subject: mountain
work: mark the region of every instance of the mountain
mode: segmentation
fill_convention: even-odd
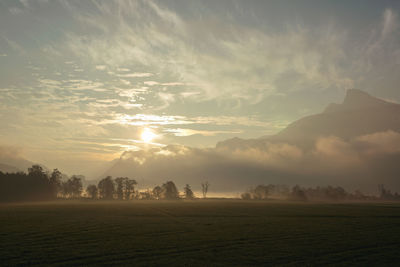
[[[322,113],[306,117],[292,123],[275,137],[277,140],[292,141],[301,141],[315,138],[321,136],[333,135],[347,140],[357,136],[386,131],[391,130],[400,132],[400,105],[387,102],[371,96],[366,93],[359,90],[352,89],[347,91],[347,94],[342,104],[331,104]]]
[[[302,118],[290,124],[278,134],[260,139],[242,140],[244,139],[235,138],[223,141],[217,144],[217,147],[234,147],[241,148],[247,146],[259,145],[265,141],[272,142],[283,142],[297,145],[303,147],[308,147],[312,145],[317,138],[327,136],[335,136],[345,140],[349,140],[358,136],[380,132],[390,131],[400,132],[400,105],[388,102],[374,97],[360,90],[354,89],[349,89],[342,104],[331,104],[321,113]]]

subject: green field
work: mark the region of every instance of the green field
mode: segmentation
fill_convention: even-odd
[[[400,204],[380,203],[376,204],[303,204],[230,200],[162,201],[115,202],[63,201],[53,203],[15,204],[0,205],[0,266],[26,265],[140,265],[173,265],[206,266],[232,265],[237,266],[272,265],[308,265],[319,266],[330,265],[391,266],[400,264]]]

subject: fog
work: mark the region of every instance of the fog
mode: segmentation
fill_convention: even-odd
[[[378,184],[383,183],[392,188],[398,190],[400,186],[398,179],[400,168],[397,163],[400,158],[400,134],[392,131],[386,131],[367,135],[358,136],[347,141],[335,136],[318,138],[313,145],[308,149],[286,143],[277,143],[266,140],[260,140],[246,147],[218,146],[214,148],[194,148],[178,145],[174,145],[146,150],[125,152],[113,167],[104,174],[107,175],[132,177],[141,182],[143,186],[156,184],[167,179],[175,180],[179,186],[188,183],[192,184],[194,189],[198,189],[202,181],[209,181],[212,186],[212,190],[222,192],[239,191],[251,186],[268,183],[293,185],[298,184],[307,186],[318,185],[339,185],[351,189],[358,189],[369,192],[375,192]]]

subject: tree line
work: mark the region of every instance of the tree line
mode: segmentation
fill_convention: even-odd
[[[183,196],[181,195],[173,181],[168,181],[160,186],[156,186],[152,189],[148,189],[144,191],[135,190],[135,187],[137,184],[136,180],[125,177],[118,177],[114,179],[110,176],[107,177],[99,181],[97,186],[93,184],[89,185],[86,190],[87,196],[92,199],[102,199],[109,200],[116,199],[121,200],[144,199],[151,200],[149,199],[159,200],[163,199],[168,200],[174,200],[182,198],[190,199],[194,199],[195,196],[191,188],[188,184],[184,187]]]
[[[105,177],[96,184],[90,184],[84,190],[83,185],[84,176],[80,175],[73,175],[69,177],[63,174],[57,168],[50,172],[46,171],[39,165],[33,165],[27,172],[7,173],[0,172],[0,202],[43,200],[53,200],[59,198],[71,199],[76,198],[85,198],[111,200],[115,199],[120,200],[147,199],[162,200],[195,199],[196,196],[188,183],[180,193],[173,181],[168,181],[163,184],[150,189],[140,191],[136,189],[137,180],[126,177],[118,177],[114,179],[110,176]],[[317,201],[321,200],[332,201],[373,200],[377,200],[400,201],[400,195],[396,192],[392,192],[381,185],[378,186],[379,196],[368,196],[359,191],[352,192],[348,192],[340,186],[336,187],[331,186],[319,187],[301,187],[298,185],[291,187],[284,185],[260,185],[250,189],[241,195],[241,198],[245,200],[260,200],[277,199],[299,201]],[[201,184],[203,198],[206,198],[210,185],[207,181]]]
[[[242,194],[241,198],[245,200],[260,200],[277,199],[297,201],[343,201],[366,200],[379,200],[400,201],[400,196],[397,192],[393,193],[389,190],[385,189],[384,185],[378,185],[379,196],[371,196],[363,194],[361,191],[357,190],[353,192],[348,192],[343,188],[339,186],[335,187],[334,186],[316,187],[301,187],[297,184],[291,188],[286,185],[276,185],[270,184],[268,185],[259,185],[254,188],[252,188]]]
[[[27,172],[7,173],[0,172],[0,202],[20,201],[41,200],[53,200],[59,198],[72,199],[86,197],[84,198],[111,200],[115,199],[120,200],[147,199],[164,200],[174,200],[183,198],[188,199],[192,199],[196,198],[194,193],[189,184],[184,187],[182,194],[177,188],[173,181],[168,181],[161,185],[144,191],[136,190],[137,180],[126,177],[118,177],[114,179],[110,176],[100,180],[97,185],[93,184],[88,185],[85,190],[83,187],[83,181],[84,177],[81,175],[72,175],[70,178],[63,174],[57,168],[50,172],[46,171],[39,165],[33,165]],[[206,198],[210,183],[206,182],[202,184],[202,193],[204,198]]]

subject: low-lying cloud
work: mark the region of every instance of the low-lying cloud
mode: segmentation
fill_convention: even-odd
[[[373,192],[378,184],[383,183],[392,188],[400,189],[400,183],[398,179],[400,168],[395,162],[400,158],[400,133],[387,131],[357,137],[347,141],[334,136],[323,137],[316,140],[313,146],[309,148],[301,148],[295,145],[284,143],[274,143],[267,140],[262,140],[246,147],[240,146],[236,147],[231,142],[229,145],[203,149],[174,145],[146,150],[124,152],[117,164],[106,173],[116,176],[122,175],[132,177],[150,186],[168,179],[176,181],[180,186],[190,182],[195,189],[200,186],[201,181],[209,180],[215,191],[238,191],[254,185],[273,183],[295,185],[293,184],[310,185],[340,185],[352,189],[359,189]]]

